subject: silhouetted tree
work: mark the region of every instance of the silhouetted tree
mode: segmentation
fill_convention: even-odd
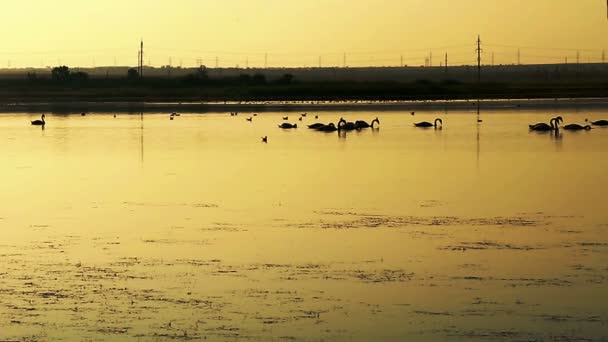
[[[139,72],[134,68],[130,68],[129,70],[128,68],[127,77],[129,79],[138,79],[139,77]]]
[[[198,70],[198,75],[200,79],[208,79],[208,71],[206,66],[205,65],[201,65]]]
[[[51,72],[51,76],[54,81],[58,81],[63,82],[68,81],[70,78],[70,71],[68,67],[66,66],[62,66],[58,67],[54,67]]]

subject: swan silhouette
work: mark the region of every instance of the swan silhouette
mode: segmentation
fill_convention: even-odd
[[[338,128],[332,123],[327,124],[329,125],[323,125],[323,126],[318,128],[317,130],[319,131],[326,132],[333,132],[338,130]]]
[[[280,125],[277,126],[280,128],[284,129],[288,129],[297,128],[297,124],[284,123]]]
[[[263,143],[267,143],[268,142],[268,138],[269,137],[265,136],[261,138]]]
[[[288,120],[289,119],[287,115],[286,117],[283,117],[283,120]]]
[[[438,127],[437,124],[439,122],[441,128],[443,124],[442,121],[442,119],[438,118],[436,120],[435,118],[434,124],[424,121],[425,122],[414,123],[415,128],[416,127],[423,128],[435,127],[436,128]]]
[[[600,121],[595,121],[591,122],[592,125],[599,126],[608,126],[608,120],[598,120]]]
[[[323,124],[324,123],[315,123],[307,126],[309,127],[307,128],[312,129],[318,129],[327,125]]]
[[[252,122],[252,117],[248,117],[250,118],[246,118],[247,121]]]
[[[371,125],[364,121],[357,121],[356,120],[355,125],[357,129],[369,128],[373,128],[375,124],[380,124],[380,122],[378,118],[375,118],[375,119],[371,121]]]
[[[352,122],[348,122],[343,118],[342,117],[339,121],[338,126],[337,125],[338,130],[343,130],[347,131],[349,130],[353,130],[357,129],[356,125]]]
[[[41,119],[42,120],[37,120],[31,121],[31,124],[34,125],[40,125],[44,126],[45,124],[45,114],[42,114]]]
[[[568,130],[589,130],[593,128],[589,125],[581,126],[583,125],[575,124],[568,124],[563,127],[563,129]]]

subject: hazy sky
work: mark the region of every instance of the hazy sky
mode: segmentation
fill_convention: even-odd
[[[605,0],[190,0],[53,0],[23,0],[2,2],[0,14],[0,31],[2,35],[0,50],[0,66],[31,66],[66,64],[73,66],[106,65],[131,65],[136,64],[139,38],[143,37],[146,44],[146,61],[156,65],[167,64],[171,56],[173,65],[192,66],[200,57],[207,66],[214,66],[217,55],[221,66],[245,66],[247,59],[250,66],[263,66],[266,52],[269,66],[294,65],[317,66],[320,54],[323,66],[342,65],[345,52],[347,65],[398,65],[402,54],[406,65],[422,65],[432,49],[434,65],[438,65],[443,54],[448,51],[451,64],[473,63],[475,59],[475,41],[479,33],[484,44],[484,61],[489,64],[493,52],[496,64],[517,62],[517,47],[521,47],[521,63],[542,62],[562,62],[566,56],[574,63],[579,48],[581,61],[601,61],[602,49],[608,46],[608,24]]]

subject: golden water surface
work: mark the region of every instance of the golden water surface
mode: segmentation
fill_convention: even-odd
[[[200,339],[307,340],[604,340],[608,338],[608,207],[606,200],[608,185],[608,129],[548,134],[528,132],[528,124],[547,121],[558,113],[569,123],[608,118],[608,110],[582,113],[514,110],[482,112],[480,124],[474,112],[410,113],[397,111],[313,112],[299,122],[300,113],[263,112],[246,122],[247,112],[234,117],[226,113],[184,114],[170,121],[168,114],[103,114],[73,115],[47,114],[45,129],[28,124],[40,114],[0,114],[0,138],[2,151],[0,205],[0,340],[196,340]],[[350,121],[380,119],[379,128],[341,134],[310,131],[304,125],[316,122],[336,122],[342,115]],[[433,120],[442,117],[443,130],[413,128],[412,122]],[[284,115],[300,126],[293,130],[278,129]]]

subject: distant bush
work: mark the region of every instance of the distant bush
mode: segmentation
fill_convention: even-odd
[[[51,70],[51,79],[58,83],[64,83],[75,82],[80,83],[88,81],[89,77],[87,73],[81,71],[75,72],[70,71],[69,67],[65,66],[59,66],[61,67],[56,67]]]

